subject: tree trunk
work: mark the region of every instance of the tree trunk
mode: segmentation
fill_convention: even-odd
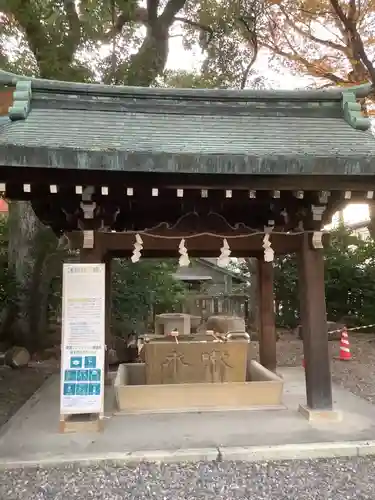
[[[38,241],[38,236],[50,231],[41,224],[28,202],[10,202],[9,207],[9,233],[8,264],[15,283],[14,296],[11,300],[2,323],[2,338],[6,338],[14,344],[27,347],[31,352],[39,346],[47,327],[47,314],[50,274],[45,263],[48,253],[53,252],[54,237],[49,238],[53,245]]]
[[[39,223],[29,204],[25,202],[11,202],[9,205],[9,234],[8,261],[9,269],[14,279],[15,289],[15,295],[12,299],[10,312],[12,324],[8,326],[10,339],[14,343],[24,345],[30,348],[31,340],[30,335],[29,312],[29,300],[31,291],[31,277],[33,273],[34,262],[33,241],[34,234]]]

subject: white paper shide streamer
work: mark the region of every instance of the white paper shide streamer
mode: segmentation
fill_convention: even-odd
[[[264,261],[267,262],[272,262],[274,259],[274,251],[271,246],[270,236],[271,236],[272,227],[265,227],[265,234],[263,239],[264,257]]]
[[[217,264],[218,266],[223,268],[228,266],[230,262],[230,256],[231,252],[227,239],[223,239],[223,245],[220,250],[221,250],[221,253],[217,260]]]
[[[143,249],[143,241],[140,235],[136,233],[134,246],[133,253],[131,259],[132,262],[134,263],[139,262],[139,261],[141,257],[141,252]]]
[[[182,267],[188,267],[190,264],[190,260],[188,255],[188,251],[185,245],[185,239],[182,239],[179,245],[179,252],[180,256],[179,261],[179,266]]]
[[[323,233],[320,231],[315,231],[312,236],[312,244],[313,248],[318,249],[322,249],[324,248],[322,240]]]

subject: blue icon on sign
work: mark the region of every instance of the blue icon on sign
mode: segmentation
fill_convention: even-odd
[[[64,396],[74,396],[75,394],[75,390],[76,384],[69,383],[65,383],[63,388],[63,392]]]
[[[101,390],[100,389],[100,384],[95,384],[90,383],[89,386],[89,395],[96,396],[100,395]]]
[[[99,369],[95,369],[93,370],[89,370],[89,380],[92,382],[99,382],[101,379],[101,370]]]
[[[84,360],[84,367],[87,368],[96,368],[96,356],[86,356]]]
[[[75,356],[77,357],[71,357],[70,360],[70,368],[82,368],[82,366],[83,358],[79,356],[80,357]]]
[[[89,380],[89,370],[78,370],[77,373],[77,381],[82,382],[88,382]]]
[[[77,371],[73,370],[65,370],[64,375],[64,381],[69,382],[78,380],[77,379]]]
[[[76,387],[76,395],[79,396],[84,396],[88,395],[89,391],[88,388],[88,384],[83,383],[81,384],[77,384]]]

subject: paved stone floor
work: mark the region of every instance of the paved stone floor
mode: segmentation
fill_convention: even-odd
[[[104,433],[58,434],[59,410],[59,382],[58,377],[51,379],[5,426],[0,433],[0,463],[4,464],[14,461],[35,461],[40,464],[43,459],[62,459],[72,461],[84,458],[106,457],[113,458],[113,454],[120,454],[158,450],[183,450],[189,448],[211,448],[214,454],[218,447],[241,447],[287,445],[291,444],[375,440],[375,406],[343,389],[335,386],[334,394],[335,404],[343,413],[344,417],[342,423],[310,424],[297,411],[298,405],[305,402],[304,371],[299,368],[285,368],[281,371],[285,381],[284,398],[285,409],[270,411],[236,411],[170,414],[153,414],[110,416],[105,422]],[[107,390],[107,408],[113,408],[111,399],[111,392]]]
[[[373,500],[375,496],[375,461],[370,457],[362,458],[303,461],[254,463],[234,462],[206,462],[194,464],[142,464],[132,467],[121,467],[109,464],[90,467],[67,466],[50,469],[13,470],[3,473],[0,485],[0,500],[142,500],[297,500]]]

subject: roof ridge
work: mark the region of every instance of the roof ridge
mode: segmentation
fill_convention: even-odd
[[[176,89],[166,88],[137,87],[92,83],[70,82],[37,78],[14,74],[0,69],[0,84],[9,85],[16,85],[20,81],[30,81],[32,90],[51,91],[65,93],[79,93],[116,96],[121,95],[150,98],[156,97],[173,98],[210,99],[215,100],[246,100],[250,99],[279,100],[309,100],[314,101],[341,100],[344,92],[352,92],[357,98],[366,97],[372,89],[372,84],[366,84],[349,88],[338,87],[326,89],[314,90],[254,90],[246,89],[242,90],[228,89],[186,89],[180,88]]]

